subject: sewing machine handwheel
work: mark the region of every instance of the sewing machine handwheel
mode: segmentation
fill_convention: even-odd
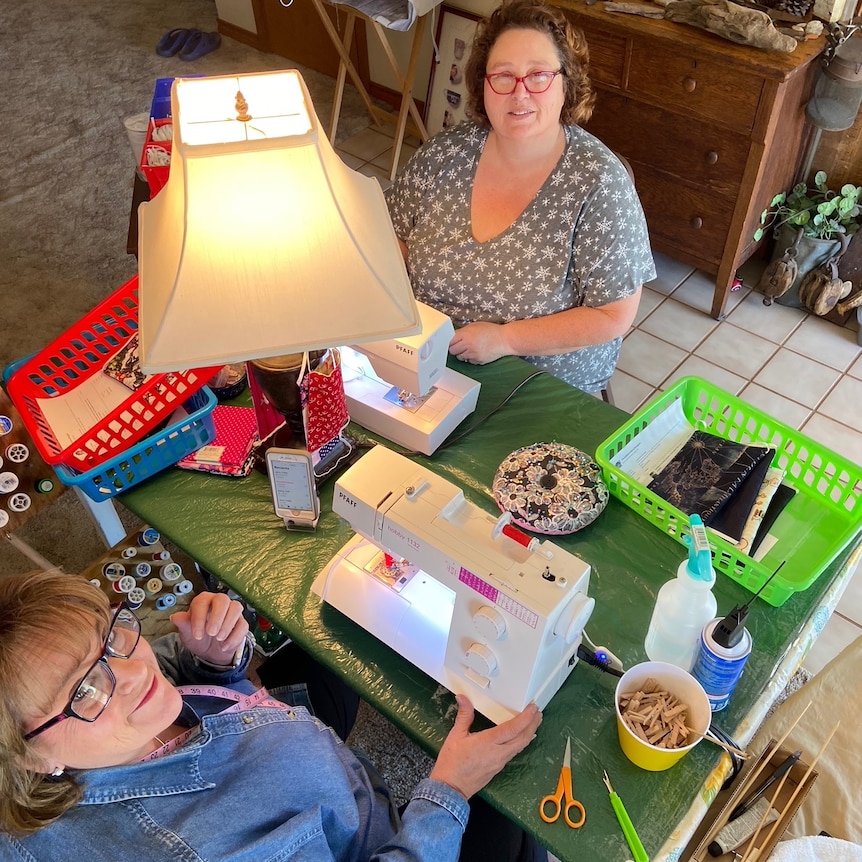
[[[562,612],[555,628],[556,633],[563,633],[566,644],[574,644],[592,614],[596,601],[582,593],[577,593]]]

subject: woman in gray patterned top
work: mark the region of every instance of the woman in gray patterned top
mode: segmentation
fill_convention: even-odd
[[[583,36],[560,11],[537,0],[509,0],[479,24],[465,75],[470,119],[440,133],[418,150],[386,195],[417,298],[450,315],[457,328],[449,352],[464,361],[481,365],[506,355],[517,355],[577,387],[593,393],[605,387],[615,368],[623,335],[634,320],[643,282],[656,277],[643,213],[629,174],[616,156],[577,124],[590,118],[595,96],[587,76],[587,47]]]

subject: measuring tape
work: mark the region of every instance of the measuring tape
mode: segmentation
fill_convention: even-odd
[[[286,704],[271,697],[266,689],[262,687],[251,694],[243,694],[221,686],[196,685],[179,686],[176,691],[185,696],[201,696],[216,697],[234,702],[232,706],[226,708],[217,714],[221,715],[238,712],[250,709],[256,706],[274,707],[290,711],[292,708]],[[198,731],[198,727],[192,727],[141,759],[143,763],[166,755],[180,747]]]

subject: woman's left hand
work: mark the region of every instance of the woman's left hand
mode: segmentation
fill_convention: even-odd
[[[229,665],[248,632],[249,626],[243,616],[241,603],[231,599],[224,593],[203,592],[194,596],[187,610],[174,613],[171,618],[185,647],[200,659],[218,665]]]
[[[472,364],[485,364],[510,354],[509,350],[503,335],[503,325],[489,322],[475,322],[466,325],[456,330],[454,335],[450,341],[449,352],[454,356],[462,361]]]

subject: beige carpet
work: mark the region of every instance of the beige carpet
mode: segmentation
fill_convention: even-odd
[[[256,51],[227,37],[217,50],[192,63],[157,55],[154,48],[165,31],[181,26],[215,31],[216,15],[213,0],[137,0],[133,2],[42,0],[36,3],[0,3],[0,75],[4,82],[0,163],[0,368],[45,346],[136,272],[136,260],[125,253],[133,172],[133,157],[122,119],[149,110],[155,79],[180,75],[259,71],[296,67],[289,59]],[[17,534],[67,571],[77,571],[97,556],[102,547],[93,528],[72,494],[66,494],[56,505],[24,526]],[[347,87],[338,138],[353,136],[370,121],[356,92]],[[326,76],[300,67],[319,116],[329,118],[334,81]],[[0,542],[0,574],[20,569],[31,563],[6,542]]]

